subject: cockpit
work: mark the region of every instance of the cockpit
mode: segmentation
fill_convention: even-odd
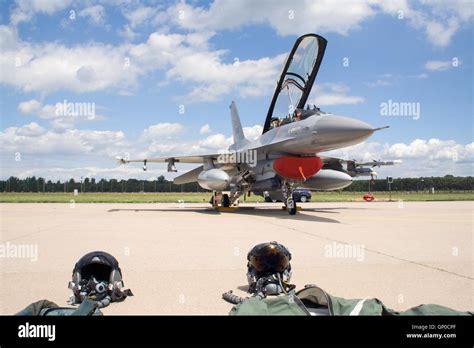
[[[270,105],[263,131],[264,133],[271,129],[287,124],[305,119],[321,112],[317,106],[313,105],[307,105],[308,98],[324,55],[327,41],[319,35],[313,34],[307,34],[298,39],[288,57],[285,63]]]
[[[287,124],[300,121],[305,119],[311,116],[316,115],[323,114],[324,112],[320,110],[320,108],[315,105],[311,105],[307,104],[306,109],[297,109],[292,113],[288,113],[287,117],[272,117],[270,124],[270,129],[276,128]]]

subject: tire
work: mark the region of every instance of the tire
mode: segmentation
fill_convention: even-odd
[[[300,200],[300,202],[304,203],[308,201],[308,200],[307,196],[303,195],[302,195],[299,200]]]
[[[292,199],[288,199],[287,202],[287,210],[290,216],[291,215],[295,215],[297,211],[297,207],[295,201]]]
[[[230,199],[228,195],[226,194],[225,193],[222,197],[221,202],[221,206],[224,207],[230,207]]]
[[[273,201],[270,196],[266,196],[265,198],[265,202],[272,203],[270,202],[274,202]]]

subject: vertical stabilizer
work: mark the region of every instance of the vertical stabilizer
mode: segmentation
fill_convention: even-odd
[[[242,146],[248,143],[248,141],[245,137],[243,130],[238,112],[236,105],[234,101],[233,100],[230,106],[233,135],[233,137],[234,145],[238,146]]]

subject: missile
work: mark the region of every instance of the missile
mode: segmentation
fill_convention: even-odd
[[[355,162],[355,165],[358,166],[363,166],[367,165],[378,166],[393,165],[398,164],[403,162],[400,160],[396,160],[378,161],[374,160],[371,162]]]

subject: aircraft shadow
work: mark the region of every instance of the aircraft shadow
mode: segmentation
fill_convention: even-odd
[[[220,212],[210,208],[201,208],[191,207],[187,208],[137,208],[111,209],[107,212],[133,211],[136,212],[194,212],[209,215],[219,215],[223,214],[238,215],[246,215],[258,217],[270,217],[285,220],[305,221],[331,223],[341,223],[334,219],[317,216],[310,214],[305,214],[306,211],[311,212],[318,212],[317,210],[305,209],[293,216],[291,216],[284,210],[279,207],[271,208],[240,207],[236,210],[232,212]],[[324,213],[329,213],[326,211],[321,211]]]
[[[339,221],[329,218],[318,216],[311,214],[306,214],[306,212],[314,212],[310,209],[304,209],[295,215],[291,216],[287,213],[287,211],[282,209],[279,206],[274,208],[262,208],[246,207],[242,207],[231,214],[246,215],[260,217],[260,216],[277,218],[282,220],[309,221],[316,222],[335,223],[339,223]]]

